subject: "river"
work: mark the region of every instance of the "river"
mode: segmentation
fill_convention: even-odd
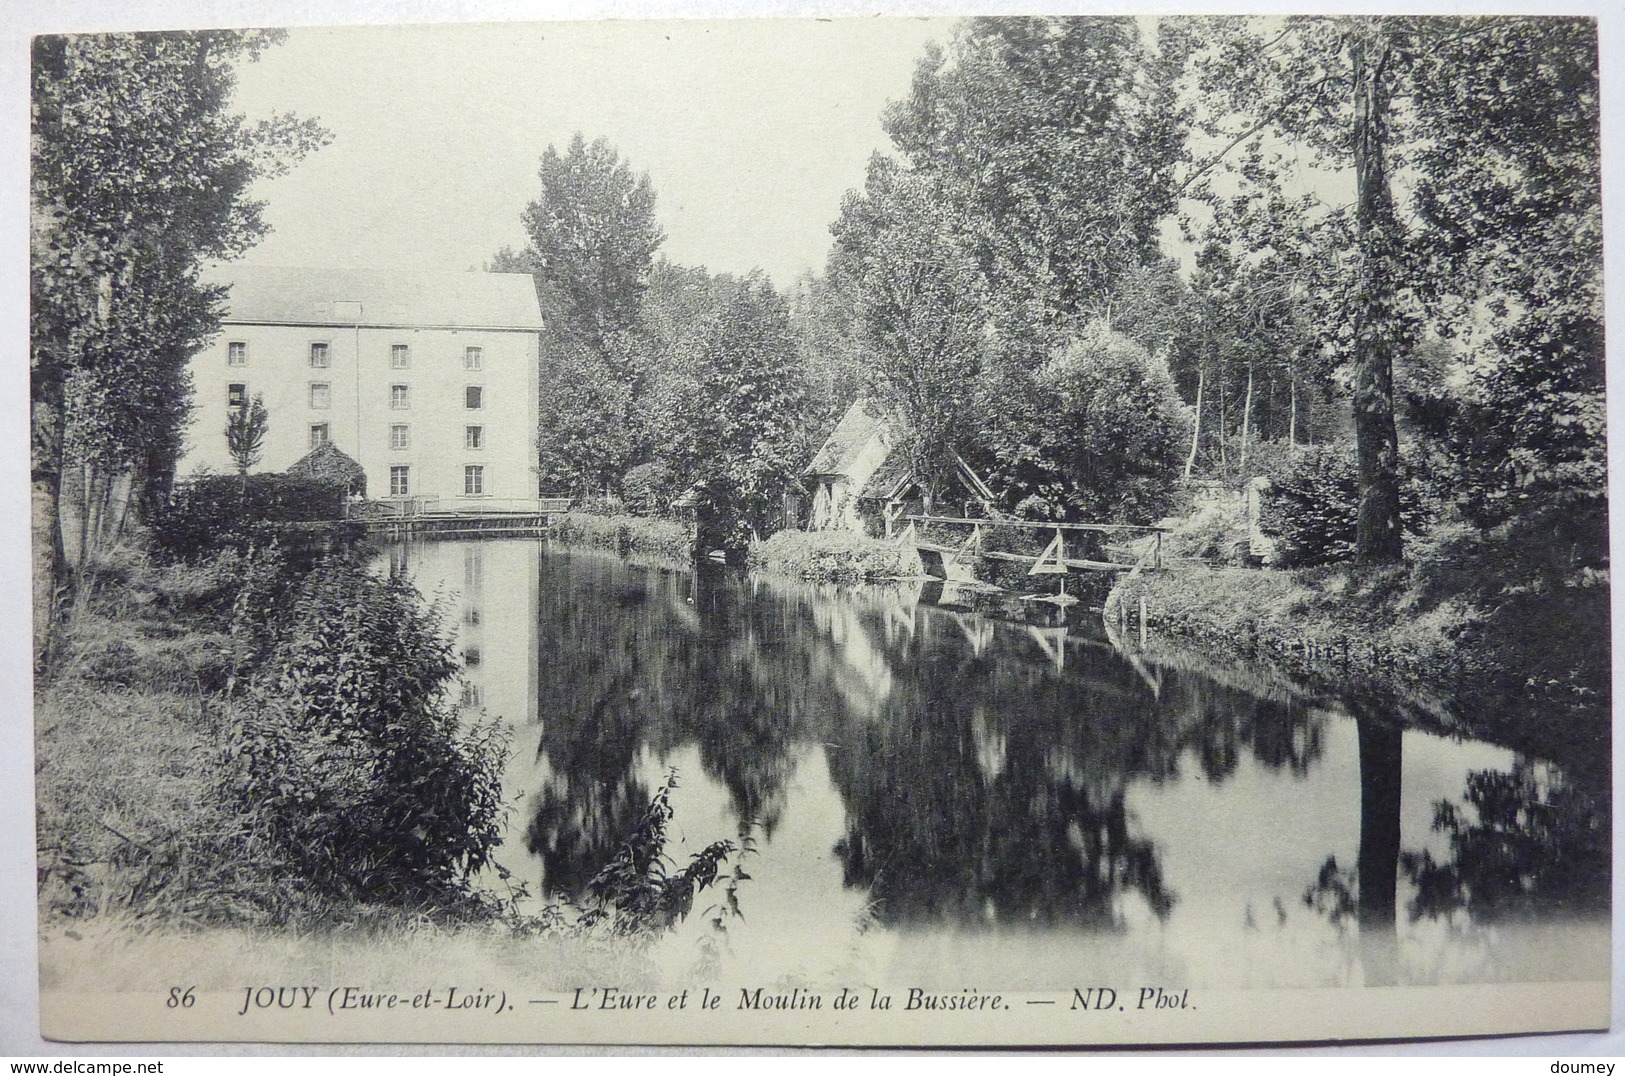
[[[505,786],[513,806],[499,860],[537,896],[578,893],[675,770],[670,853],[678,863],[716,839],[748,846],[734,890],[740,915],[693,915],[654,950],[660,970],[677,981],[724,967],[768,986],[894,981],[942,988],[1067,989],[1097,981],[1246,989],[1608,978],[1609,807],[1605,764],[1591,781],[1500,745],[1406,726],[1377,702],[1312,696],[1284,681],[1164,645],[1109,638],[1096,611],[1042,607],[1025,618],[975,612],[938,582],[847,589],[723,571],[630,563],[606,553],[523,540],[395,545],[384,556],[441,605],[464,665],[463,706],[504,720],[514,735]],[[696,913],[718,903],[720,888],[700,894]]]

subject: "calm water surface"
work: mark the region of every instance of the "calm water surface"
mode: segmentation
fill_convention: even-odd
[[[975,612],[939,583],[844,589],[712,571],[629,564],[611,555],[525,540],[398,545],[387,553],[454,620],[465,671],[464,706],[502,717],[515,736],[506,787],[514,804],[500,860],[539,894],[573,894],[605,863],[671,768],[679,774],[670,852],[680,861],[716,839],[750,845],[724,947],[708,946],[709,918],[697,915],[659,945],[657,961],[675,979],[725,969],[784,987],[854,981],[1035,990],[1132,983],[1248,988],[1607,978],[1609,793],[1549,763],[1488,743],[1401,728],[1381,705],[1319,700],[1202,658],[1107,637],[1096,611],[1043,609],[1026,617]]]

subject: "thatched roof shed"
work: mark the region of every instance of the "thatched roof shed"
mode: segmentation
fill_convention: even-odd
[[[331,442],[324,442],[289,466],[286,473],[292,476],[306,478],[345,489],[349,493],[366,495],[366,477],[363,468]]]

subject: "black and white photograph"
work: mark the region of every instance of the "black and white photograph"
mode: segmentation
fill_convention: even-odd
[[[54,1041],[987,1047],[1384,1041],[1607,1030],[1611,1018],[1613,753],[1599,23],[1584,14],[1178,14],[599,19],[49,31],[31,39],[27,210],[33,801],[40,1035]]]

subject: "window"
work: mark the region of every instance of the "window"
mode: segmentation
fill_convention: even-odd
[[[247,354],[247,343],[239,341],[228,342],[227,365],[231,367],[241,367],[246,366]]]
[[[482,659],[482,655],[479,647],[466,647],[463,655],[465,668],[476,668],[480,666]]]
[[[478,606],[471,605],[464,608],[463,616],[463,623],[469,626],[479,626],[481,623],[481,612]]]
[[[389,471],[390,481],[390,496],[409,496],[409,466],[403,465],[391,466]]]
[[[410,448],[410,430],[408,425],[402,424],[390,425],[389,445],[392,450],[404,450]]]
[[[466,465],[465,470],[465,483],[464,494],[469,496],[484,495],[484,465]]]
[[[406,369],[410,367],[410,350],[408,345],[402,344],[391,345],[390,364],[392,369]]]
[[[309,448],[314,449],[329,442],[329,425],[324,422],[310,425]]]
[[[239,410],[247,405],[247,396],[246,383],[230,383],[228,387],[228,410]]]
[[[465,347],[464,356],[464,370],[478,371],[483,369],[483,352],[481,347],[475,346]]]
[[[481,685],[465,683],[462,690],[462,706],[476,708],[483,705],[483,689]]]
[[[479,386],[466,386],[465,391],[465,408],[471,410],[478,410],[483,408],[483,389]]]
[[[471,450],[480,450],[484,448],[483,425],[470,425],[465,427],[465,448]]]
[[[330,358],[329,345],[324,342],[317,342],[310,345],[309,365],[313,368],[328,368],[330,364]]]
[[[326,409],[330,407],[331,399],[330,385],[326,382],[311,382],[309,386],[309,404],[312,409]]]
[[[391,409],[398,410],[409,409],[409,386],[404,384],[391,384],[390,389],[389,405]]]

